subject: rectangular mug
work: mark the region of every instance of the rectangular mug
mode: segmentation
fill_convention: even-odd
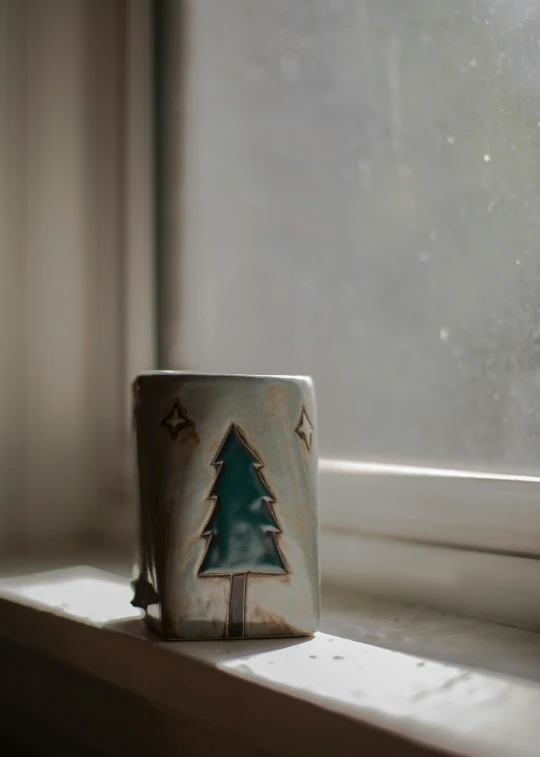
[[[154,372],[140,375],[133,384],[140,494],[140,525],[139,570],[133,603],[145,610],[148,624],[168,639],[207,639],[306,636],[316,631],[319,620],[318,516],[316,494],[317,456],[315,403],[312,380],[306,377],[196,374],[188,372]]]

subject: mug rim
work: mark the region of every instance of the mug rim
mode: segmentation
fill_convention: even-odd
[[[311,376],[307,375],[264,374],[228,373],[200,372],[189,370],[149,370],[138,373],[135,380],[142,378],[178,378],[182,377],[224,379],[236,378],[243,379],[268,380],[303,381],[313,384],[313,380]]]

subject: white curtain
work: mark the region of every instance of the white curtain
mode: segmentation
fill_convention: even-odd
[[[132,487],[129,435],[129,382],[137,370],[153,367],[153,314],[150,5],[146,0],[125,3],[113,0],[0,0],[0,544],[70,537],[110,527],[116,511],[124,512]]]

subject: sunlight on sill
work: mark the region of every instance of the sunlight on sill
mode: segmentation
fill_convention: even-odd
[[[508,757],[534,757],[537,753],[537,715],[540,704],[540,689],[532,682],[472,669],[465,665],[450,664],[320,632],[310,638],[176,643],[164,642],[141,631],[141,623],[129,623],[93,634],[81,633],[81,622],[98,627],[142,615],[130,605],[132,591],[128,580],[98,570],[80,567],[0,581],[0,592],[13,604],[4,606],[7,634],[27,644],[64,664],[70,665],[161,706],[191,716],[207,704],[207,685],[219,686],[226,697],[227,673],[259,684],[275,698],[287,693],[287,708],[294,707],[296,701],[312,702],[356,718],[360,739],[366,724],[374,724],[428,744],[462,754],[496,754]],[[197,673],[206,677],[197,701],[182,682],[193,668],[185,666],[188,659],[205,665]],[[58,632],[51,634],[44,620],[47,612],[65,617],[66,623],[55,626]],[[15,605],[20,602],[43,611],[30,615],[17,613]],[[237,715],[235,726],[244,738],[246,722],[243,711]],[[445,623],[437,629],[430,624],[431,632],[444,631]],[[138,664],[125,664],[136,659]]]
[[[377,712],[382,721],[412,717],[416,720],[455,729],[453,718],[458,712],[465,716],[473,706],[491,702],[508,694],[512,684],[506,680],[460,666],[454,666],[317,632],[309,641],[290,647],[261,652],[220,663],[220,667],[264,684],[283,687],[293,692],[335,702],[339,707],[355,713],[368,710],[373,717]],[[453,715],[447,719],[441,711],[447,706]]]
[[[53,571],[34,577],[35,581],[31,584],[17,586],[19,579],[7,583],[7,593],[35,605],[50,609],[57,614],[63,614],[96,626],[129,619],[142,618],[144,613],[130,604],[133,592],[129,583],[121,580],[117,581],[97,575],[93,577],[94,570],[84,567],[71,569],[72,576],[67,579],[65,570]],[[14,584],[11,588],[10,583]]]

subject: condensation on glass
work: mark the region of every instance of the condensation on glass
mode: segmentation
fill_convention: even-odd
[[[229,0],[184,3],[170,3],[163,18],[169,30],[162,98],[166,228],[163,241],[172,281],[166,300],[166,363],[204,370],[313,374],[318,391],[321,447],[325,456],[385,460],[529,472],[537,470],[540,451],[540,252],[540,3],[517,0],[392,1],[388,0]]]

